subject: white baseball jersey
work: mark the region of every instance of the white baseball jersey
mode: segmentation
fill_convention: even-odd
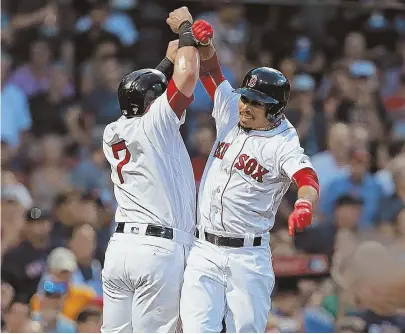
[[[217,130],[217,140],[206,165],[199,189],[198,204],[197,224],[210,229],[240,234],[250,233],[255,234],[265,233],[272,228],[277,210],[282,198],[290,186],[292,176],[299,170],[308,167],[312,168],[310,161],[302,149],[295,129],[288,120],[284,119],[278,127],[267,131],[253,131],[247,132],[238,126],[239,121],[238,102],[240,95],[233,93],[232,88],[228,81],[223,81],[215,90],[213,117],[215,118]]]
[[[180,121],[168,103],[167,91],[152,103],[148,112],[141,117],[127,118],[123,116],[106,127],[103,137],[103,147],[104,153],[111,166],[111,178],[114,185],[114,191],[118,206],[115,217],[116,222],[135,222],[156,224],[174,228],[193,233],[195,225],[196,190],[191,162],[183,140],[178,128],[185,122],[185,111]]]

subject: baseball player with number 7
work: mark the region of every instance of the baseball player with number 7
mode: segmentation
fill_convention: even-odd
[[[319,185],[316,173],[300,145],[296,130],[284,116],[284,110],[289,99],[290,83],[280,71],[266,67],[254,68],[247,73],[240,88],[234,90],[222,74],[215,48],[212,43],[213,29],[209,23],[199,20],[194,23],[192,27],[195,40],[207,46],[200,46],[200,79],[214,103],[212,115],[216,121],[217,140],[206,165],[198,194],[196,239],[188,257],[180,303],[180,312],[184,332],[221,332],[223,318],[228,332],[264,332],[271,306],[271,294],[275,281],[269,244],[269,232],[273,225],[277,209],[292,180],[298,188],[298,198],[288,221],[289,235],[311,224],[312,208],[318,198]]]
[[[196,192],[191,162],[179,129],[185,119],[185,110],[193,100],[193,93],[198,79],[199,55],[191,30],[192,18],[187,8],[183,7],[171,12],[167,22],[174,32],[179,33],[179,40],[169,43],[166,58],[154,69],[142,69],[133,72],[124,77],[118,88],[118,96],[122,116],[105,128],[103,139],[104,154],[111,166],[111,177],[118,206],[115,217],[118,224],[106,250],[105,262],[102,274],[104,303],[102,332],[174,332],[179,326],[179,300],[186,258],[194,237],[195,223]]]

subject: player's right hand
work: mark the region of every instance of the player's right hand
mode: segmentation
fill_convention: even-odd
[[[169,12],[169,16],[166,21],[174,33],[178,33],[178,30],[182,23],[188,21],[191,23],[193,22],[192,16],[189,11],[187,7],[183,7],[179,8],[170,13]]]
[[[214,31],[212,25],[206,21],[202,20],[197,20],[192,26],[192,31],[194,36],[198,43],[205,46],[210,44],[214,34]]]
[[[169,42],[168,47],[166,53],[166,57],[173,63],[174,63],[177,51],[178,49],[179,41],[178,39]]]

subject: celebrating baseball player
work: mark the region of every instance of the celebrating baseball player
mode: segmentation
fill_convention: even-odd
[[[275,69],[265,67],[255,68],[247,73],[240,88],[234,90],[222,74],[215,49],[212,43],[213,31],[211,25],[204,21],[196,21],[192,27],[194,36],[200,44],[209,44],[199,48],[201,62],[200,79],[214,103],[213,116],[216,122],[217,140],[206,165],[200,186],[198,199],[196,240],[188,258],[185,272],[180,305],[180,312],[184,332],[221,332],[223,318],[228,332],[264,332],[271,305],[270,297],[275,281],[269,246],[269,231],[273,225],[277,209],[292,180],[298,188],[298,198],[289,219],[288,226],[291,236],[298,229],[306,228],[311,222],[313,205],[318,199],[318,182],[316,173],[300,145],[296,131],[283,114],[289,98],[290,84],[284,75]]]
[[[183,7],[172,12],[167,21],[173,31],[179,33],[179,41],[169,43],[166,56],[156,69],[140,69],[125,76],[118,87],[118,95],[122,116],[106,127],[103,137],[104,154],[111,165],[111,176],[118,205],[115,218],[118,223],[114,234],[111,238],[105,256],[105,265],[102,273],[104,297],[104,306],[102,332],[175,332],[179,317],[179,302],[186,257],[194,237],[195,223],[195,187],[191,162],[179,130],[185,119],[185,109],[193,101],[193,92],[198,79],[199,63],[199,53],[191,32],[192,18],[187,8]]]

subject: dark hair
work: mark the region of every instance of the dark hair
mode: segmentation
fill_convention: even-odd
[[[342,206],[345,205],[361,205],[363,204],[363,200],[359,198],[349,195],[341,195],[336,201],[336,207]]]
[[[87,322],[89,318],[94,317],[101,317],[101,312],[96,310],[87,309],[83,309],[79,314],[76,321],[78,322],[76,323],[83,323]]]

